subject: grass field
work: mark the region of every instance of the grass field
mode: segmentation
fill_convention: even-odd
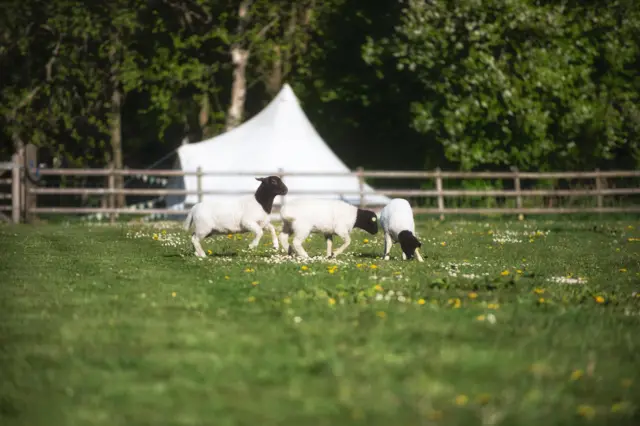
[[[332,261],[320,258],[303,263],[273,253],[266,234],[257,253],[246,252],[249,235],[222,236],[205,241],[210,257],[195,259],[184,231],[172,224],[106,226],[84,225],[0,226],[0,345],[0,425],[216,425],[525,425],[640,424],[640,293],[640,221],[546,221],[541,219],[518,222],[421,221],[424,263],[401,262],[399,246],[394,247],[391,261],[381,261],[382,233],[372,237],[354,230],[354,242],[342,259]],[[320,236],[311,237],[309,254],[322,255],[325,244]]]

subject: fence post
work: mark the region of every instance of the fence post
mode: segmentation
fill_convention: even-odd
[[[445,217],[444,212],[444,205],[443,186],[443,182],[441,174],[441,170],[438,166],[435,170],[436,176],[436,186],[437,196],[438,210],[440,214],[440,220],[444,220]]]
[[[14,224],[20,223],[21,213],[21,180],[20,176],[21,168],[21,156],[19,153],[15,153],[12,157],[12,220]]]
[[[116,196],[114,192],[115,188],[115,165],[112,161],[109,168],[108,181],[109,196],[108,197],[109,202],[108,203],[108,209],[114,209],[116,205]],[[112,211],[109,215],[111,225],[114,224],[116,216]]]
[[[278,168],[278,172],[277,176],[283,181],[284,184],[284,169],[282,168]],[[281,205],[284,206],[286,198],[287,197],[281,197]]]
[[[603,205],[603,196],[601,193],[602,189],[602,182],[599,168],[595,169],[596,174],[595,181],[597,193],[596,199],[597,201],[597,207],[602,209]]]
[[[357,170],[358,179],[359,183],[359,207],[362,209],[366,208],[365,207],[365,199],[364,201],[365,193],[364,187],[365,183],[364,176],[364,171],[363,167],[358,167]]]
[[[518,168],[514,166],[511,169],[514,174],[514,188],[516,195],[516,209],[522,209],[522,204],[521,183]],[[523,214],[520,211],[518,214],[518,220],[522,221],[524,218]]]
[[[31,190],[34,186],[30,179],[32,167],[36,168],[38,167],[37,148],[34,144],[30,143],[25,145],[24,156],[24,183],[23,187],[24,199],[24,211],[25,221],[29,223],[33,222],[34,216],[31,210],[37,206],[37,199],[35,194],[31,194]]]
[[[203,175],[201,166],[198,166],[196,171],[197,175],[196,174],[197,180],[197,194],[198,202],[202,202],[202,175]]]

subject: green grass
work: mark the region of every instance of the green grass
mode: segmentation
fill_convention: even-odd
[[[523,425],[640,424],[640,296],[640,221],[543,221],[507,222],[423,221],[420,225],[425,263],[401,262],[399,247],[394,247],[391,261],[381,261],[382,235],[370,236],[354,230],[354,242],[342,259],[298,263],[270,253],[270,238],[265,236],[257,253],[246,253],[249,235],[208,239],[204,245],[213,254],[203,261],[194,257],[183,230],[160,224],[148,227],[67,225],[0,226],[0,375],[0,425],[306,425]],[[313,236],[307,250],[315,256],[324,253],[322,237]],[[581,283],[552,282],[547,279],[569,275],[587,280]]]

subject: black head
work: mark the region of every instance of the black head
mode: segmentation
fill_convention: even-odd
[[[422,245],[418,240],[413,233],[407,230],[403,230],[398,235],[398,240],[400,244],[402,250],[405,254],[408,259],[412,259],[415,253],[416,248],[420,248]]]
[[[261,182],[259,189],[262,188],[267,189],[271,193],[275,195],[279,195],[283,196],[288,193],[288,188],[281,179],[280,177],[276,176],[270,176],[263,178],[256,178],[256,180]]]
[[[261,205],[266,213],[271,213],[274,199],[278,195],[285,196],[288,192],[288,188],[280,178],[276,176],[270,176],[263,178],[256,178],[256,180],[262,182],[255,193],[255,198]]]
[[[361,209],[358,208],[355,222],[354,227],[359,228],[371,234],[376,234],[378,231],[378,220],[376,215],[373,211]]]

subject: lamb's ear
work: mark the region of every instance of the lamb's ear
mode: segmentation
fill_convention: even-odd
[[[254,178],[258,181],[263,182],[265,179],[266,178]]]

